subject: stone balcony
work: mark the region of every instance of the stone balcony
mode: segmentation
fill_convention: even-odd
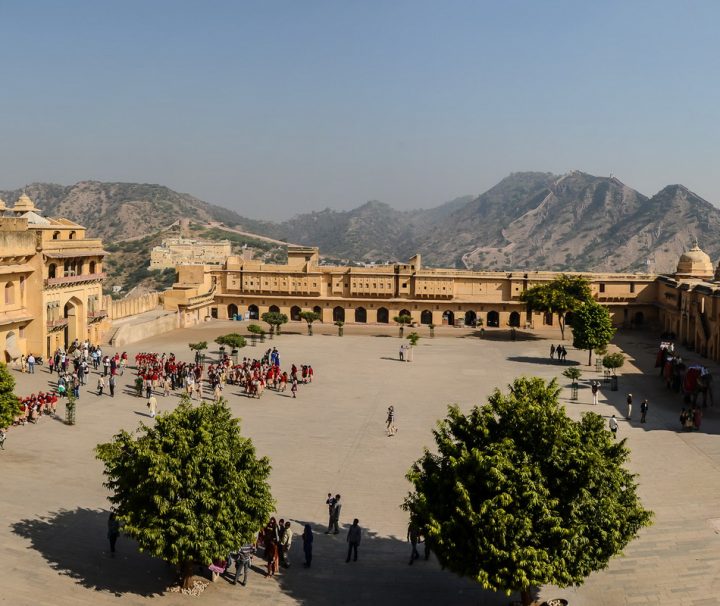
[[[108,275],[104,272],[100,273],[84,274],[72,276],[67,276],[44,279],[44,287],[55,287],[81,283],[102,280]]]

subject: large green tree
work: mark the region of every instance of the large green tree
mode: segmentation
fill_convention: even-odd
[[[565,317],[568,312],[573,312],[585,302],[592,300],[592,295],[588,280],[580,276],[570,276],[563,274],[547,283],[537,285],[521,293],[521,300],[525,301],[531,310],[557,315],[562,338],[564,341]]]
[[[217,344],[231,347],[233,350],[242,348],[246,346],[246,339],[241,335],[237,333],[230,333],[228,334],[219,336],[214,340]]]
[[[604,348],[608,345],[615,333],[610,314],[605,307],[591,300],[584,303],[574,310],[571,323],[573,332],[573,346],[579,349],[589,350],[588,366],[592,363],[592,356],[593,350]]]
[[[624,468],[629,452],[623,441],[614,442],[601,416],[587,412],[580,421],[572,421],[558,402],[558,384],[533,377],[516,379],[505,394],[496,389],[485,406],[473,408],[466,416],[454,405],[434,431],[437,453],[427,450],[406,475],[414,487],[402,506],[425,528],[426,539],[443,566],[458,574],[473,579],[488,589],[510,593],[519,590],[524,605],[531,602],[531,588],[550,583],[562,587],[581,584],[591,572],[604,568],[650,521],[652,513],[643,508],[637,496],[635,476]]]
[[[0,363],[0,428],[4,428],[10,426],[15,419],[20,415],[20,402],[18,398],[14,393],[15,385],[15,380],[4,363]]]
[[[252,541],[259,528],[266,523],[275,507],[268,482],[270,466],[268,458],[258,458],[251,440],[241,435],[239,424],[224,401],[193,406],[185,397],[174,411],[157,416],[154,427],[141,425],[135,436],[123,430],[109,442],[96,446],[97,457],[105,463],[106,487],[112,492],[109,497],[126,534],[137,540],[141,550],[179,566],[184,587],[190,586],[194,563],[207,564],[219,557],[223,557],[243,543]]]
[[[302,311],[299,315],[301,319],[305,320],[307,324],[308,328],[308,335],[312,337],[313,333],[312,324],[316,321],[320,320],[321,317],[320,314],[314,311]]]

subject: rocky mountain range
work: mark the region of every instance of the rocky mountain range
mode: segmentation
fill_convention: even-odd
[[[420,251],[426,265],[494,270],[537,269],[600,271],[648,271],[661,273],[673,271],[679,255],[690,246],[695,237],[714,260],[720,258],[720,210],[681,185],[669,185],[650,198],[613,177],[599,177],[576,171],[561,176],[536,172],[515,172],[478,197],[466,196],[426,210],[398,211],[387,204],[373,200],[349,211],[326,210],[298,215],[284,222],[257,221],[159,185],[83,182],[70,186],[34,183],[24,189],[49,216],[65,216],[88,226],[89,232],[110,242],[156,233],[183,216],[204,223],[219,223],[253,233],[300,244],[320,246],[321,253],[336,259],[371,262],[403,260]],[[0,192],[0,196],[10,204],[20,195],[19,191]]]

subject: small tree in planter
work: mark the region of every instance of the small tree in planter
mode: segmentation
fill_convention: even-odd
[[[421,337],[417,332],[412,332],[406,337],[410,342],[410,347],[408,347],[406,354],[406,361],[413,361],[413,349]]]
[[[434,338],[435,334],[434,332],[435,326],[435,324],[432,324],[432,323],[428,325],[430,336],[432,338]]]
[[[571,400],[578,400],[578,381],[582,374],[580,370],[576,367],[571,367],[566,369],[561,373],[566,377],[572,380],[571,387]]]
[[[408,325],[412,323],[412,317],[408,315],[403,314],[393,318],[393,321],[399,325],[399,337],[402,338],[404,333],[404,329],[405,325]]]
[[[301,319],[305,320],[307,323],[308,331],[308,335],[311,336],[313,335],[313,331],[312,326],[313,322],[320,320],[320,316],[317,312],[311,311],[302,311],[299,315]]]
[[[596,372],[601,372],[602,368],[602,359],[607,353],[607,347],[603,346],[595,349],[596,358],[595,360]]]
[[[339,320],[334,323],[338,328],[338,337],[342,337],[344,333],[344,321]]]
[[[239,349],[246,346],[246,339],[241,335],[237,333],[232,333],[220,336],[214,341],[222,346],[229,346],[231,349],[231,355],[233,355],[235,359],[235,363],[237,363],[237,353]]]
[[[288,316],[279,312],[267,312],[262,314],[261,319],[270,325],[270,338],[272,339],[274,334],[277,333],[278,337],[281,333],[281,325],[288,322]]]
[[[204,355],[202,352],[208,348],[208,344],[207,341],[202,341],[195,343],[190,343],[189,348],[195,352],[195,359],[196,363],[200,363],[204,362]]]
[[[616,392],[618,388],[618,380],[616,370],[624,365],[625,356],[621,353],[617,352],[616,353],[606,354],[603,358],[603,366],[612,371],[611,390]]]
[[[66,406],[66,416],[65,423],[68,425],[76,425],[76,399],[71,390],[68,391]]]
[[[255,346],[258,336],[265,333],[259,325],[255,324],[250,324],[247,328],[248,332],[250,333],[251,337],[252,346]]]

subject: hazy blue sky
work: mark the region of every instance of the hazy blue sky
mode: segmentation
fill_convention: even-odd
[[[0,189],[17,187],[36,180],[68,184],[85,179],[157,182],[256,217],[283,218],[297,212],[328,207],[346,209],[376,198],[399,208],[430,207],[459,195],[480,193],[511,172],[525,170],[564,172],[575,168],[603,176],[611,173],[649,195],[670,183],[682,183],[714,203],[720,202],[718,155],[720,144],[720,83],[719,2],[459,1],[304,1],[54,0],[0,0],[1,77],[0,117]]]

